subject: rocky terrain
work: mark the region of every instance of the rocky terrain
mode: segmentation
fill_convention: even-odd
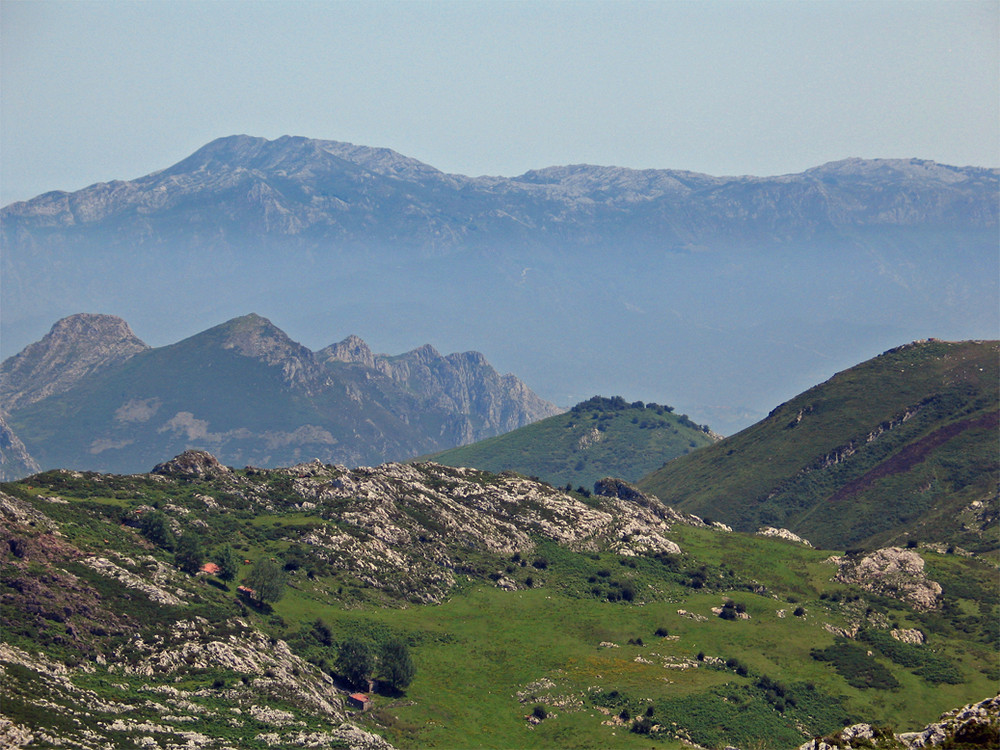
[[[442,356],[428,345],[396,357],[376,356],[357,337],[316,354],[258,315],[242,316],[171,346],[150,349],[132,335],[125,321],[109,316],[76,315],[57,323],[46,337],[2,363],[0,390],[8,410],[8,434],[15,434],[35,464],[13,458],[19,449],[11,436],[4,478],[20,477],[39,467],[139,471],[159,456],[194,447],[211,449],[229,463],[273,465],[318,457],[328,462],[355,464],[405,458],[481,439],[559,412],[514,376],[498,374],[479,352]],[[349,342],[362,354],[348,358]]]
[[[136,336],[125,321],[115,316],[107,315],[78,314],[57,321],[46,335],[0,365],[0,399],[6,412],[10,413],[55,394],[64,393],[86,378],[108,368],[120,364],[149,347]]]
[[[661,747],[791,747],[817,736],[831,749],[891,737],[909,747],[995,735],[995,702],[973,705],[996,686],[997,599],[994,566],[972,554],[922,547],[840,551],[813,549],[783,528],[752,536],[679,512],[622,480],[607,477],[588,492],[569,492],[520,476],[424,463],[353,468],[314,461],[283,468],[231,468],[204,451],[187,451],[141,475],[49,471],[0,487],[0,608],[5,643],[0,648],[0,737],[11,746],[268,748],[273,747],[364,748],[462,746],[501,736],[516,746],[632,747],[648,738]],[[338,648],[357,638],[374,645],[401,638],[414,654],[417,676],[403,693],[377,687],[371,712],[359,713],[344,702],[352,687],[338,667]],[[246,589],[247,580],[269,560],[282,579],[282,594],[264,601]],[[236,555],[233,578],[197,564]],[[969,706],[918,733],[906,733],[954,705]]]
[[[10,428],[0,411],[0,481],[7,481],[37,473],[41,468],[27,450],[23,443]]]
[[[942,715],[939,721],[927,726],[922,730],[897,734],[866,724],[859,724],[848,727],[833,735],[813,740],[800,746],[799,750],[853,750],[857,748],[869,748],[899,750],[917,750],[923,748],[943,747],[958,748],[962,747],[975,748],[996,747],[1000,742],[1000,695],[950,711]]]

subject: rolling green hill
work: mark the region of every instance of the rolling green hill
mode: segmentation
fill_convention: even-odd
[[[382,736],[398,748],[664,748],[791,748],[861,720],[902,730],[917,729],[952,708],[996,694],[1000,611],[994,567],[983,560],[921,548],[839,556],[783,540],[732,533],[676,513],[656,500],[619,485],[609,496],[569,494],[521,477],[423,463],[348,470],[315,462],[284,469],[228,469],[204,453],[189,452],[147,474],[128,476],[52,471],[0,486],[0,657],[3,736],[23,746],[263,748],[299,746],[387,750]],[[341,657],[349,643],[379,647],[391,642],[405,645],[417,672],[402,690],[379,687],[366,714],[351,710]],[[280,591],[263,604],[235,588],[256,572]],[[202,556],[234,563],[233,581],[196,571]],[[383,680],[385,656],[373,673]]]
[[[838,374],[777,408],[763,421],[704,450],[674,461],[642,479],[639,485],[674,507],[751,531],[766,525],[787,528],[819,545],[851,547],[922,541],[956,544],[977,551],[997,550],[996,522],[998,515],[998,342],[946,342],[931,340],[899,347]]]
[[[672,407],[640,402],[629,403],[620,397],[606,398],[597,396],[575,406],[566,413],[547,418],[505,434],[429,456],[430,460],[449,466],[468,466],[495,472],[508,470],[540,478],[555,485],[591,488],[598,479],[610,476],[635,481],[672,459],[713,443],[714,438],[707,428],[695,424],[685,415],[674,415]]]

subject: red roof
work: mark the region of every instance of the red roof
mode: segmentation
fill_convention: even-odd
[[[369,698],[366,694],[356,693],[350,695],[350,699],[351,698],[360,702],[368,702]]]
[[[220,571],[220,567],[215,563],[211,562],[207,562],[202,565],[200,570],[207,573],[212,574],[216,574]]]

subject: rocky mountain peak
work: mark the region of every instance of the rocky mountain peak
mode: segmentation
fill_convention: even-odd
[[[317,354],[318,359],[323,362],[336,361],[361,364],[370,368],[375,368],[375,356],[366,343],[359,337],[352,334],[340,342],[331,345],[321,350]]]
[[[234,349],[241,355],[262,361],[269,365],[282,367],[286,381],[296,384],[304,384],[316,374],[315,356],[308,348],[294,341],[286,334],[267,319],[254,313],[225,322],[217,330],[223,334],[222,349]]]
[[[198,450],[188,450],[168,461],[153,467],[152,473],[158,475],[184,477],[213,478],[231,473],[230,469],[221,464],[215,457],[206,451]]]
[[[28,405],[54,394],[67,391],[83,378],[109,366],[121,363],[149,347],[134,334],[126,321],[114,315],[80,313],[64,318],[55,323],[49,333],[0,365],[0,398],[6,411]]]

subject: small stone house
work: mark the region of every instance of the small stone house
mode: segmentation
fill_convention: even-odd
[[[359,709],[363,712],[367,711],[371,706],[371,702],[369,696],[363,693],[356,693],[349,695],[348,700],[349,705],[354,708]]]

